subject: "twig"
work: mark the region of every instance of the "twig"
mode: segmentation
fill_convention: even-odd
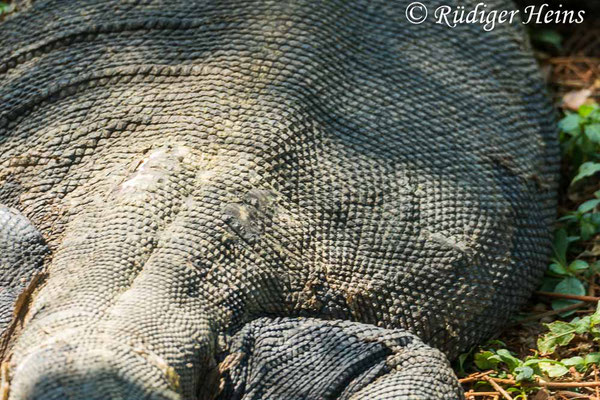
[[[500,394],[501,393],[495,392],[476,392],[470,391],[465,393],[465,398],[477,397],[482,396],[496,396]]]
[[[568,398],[579,399],[595,399],[590,396],[584,394],[568,391],[561,391],[557,392],[558,395],[563,396]]]
[[[544,381],[543,379],[537,378],[534,383],[524,382],[520,382],[521,384],[530,385],[532,384],[552,389],[571,388],[582,388],[586,387],[591,388],[600,387],[600,381],[594,382],[567,381],[558,382],[554,381]],[[518,382],[514,381],[506,380],[508,384],[515,384]]]
[[[493,377],[488,377],[493,380],[497,383],[512,385],[514,385],[518,382],[516,380],[510,379],[497,378]]]
[[[598,382],[598,372],[596,364],[593,365],[594,375],[594,381],[597,382]],[[595,393],[598,400],[600,400],[600,387],[596,385],[595,389]]]
[[[600,382],[576,382],[572,381],[566,382],[549,382],[539,379],[538,378],[537,384],[544,387],[557,389],[564,388],[568,388],[591,387],[600,387]]]
[[[503,397],[507,400],[513,400],[513,398],[499,385],[494,380],[487,376],[484,376],[483,379],[487,381],[495,390],[502,394]]]
[[[595,296],[595,276],[593,275],[592,274],[588,280],[588,286],[587,295],[590,296]]]
[[[495,372],[494,370],[489,370],[484,372],[473,374],[467,377],[459,379],[459,383],[464,384],[462,383],[467,383],[474,382],[479,380],[484,376],[489,374]]]
[[[550,63],[555,63],[560,64],[578,62],[589,62],[593,63],[595,62],[599,62],[600,60],[599,58],[589,57],[551,57],[549,60]]]
[[[486,372],[458,380],[461,383],[468,383],[480,380],[484,380],[490,383],[493,382],[497,385],[499,383],[511,385],[514,385],[518,383],[522,385],[535,385],[550,388],[554,388],[558,389],[563,388],[577,388],[581,387],[596,388],[600,388],[600,381],[589,382],[571,381],[560,381],[562,382],[546,381],[538,378],[535,382],[530,382],[524,381],[518,382],[512,379],[505,379],[489,377],[487,375],[495,371],[486,371]],[[497,390],[497,389],[493,384],[492,386]]]
[[[557,298],[577,300],[585,302],[596,302],[600,301],[600,297],[589,296],[585,296],[566,294],[550,292],[540,291],[536,291],[535,294],[541,296]]]

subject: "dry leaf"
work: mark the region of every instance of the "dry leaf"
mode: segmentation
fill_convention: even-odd
[[[567,93],[563,96],[562,103],[562,108],[577,111],[581,105],[585,104],[585,102],[589,99],[593,92],[589,89],[583,89],[579,90],[573,91]]]
[[[550,400],[551,398],[549,392],[545,389],[541,388],[533,397],[532,400]]]

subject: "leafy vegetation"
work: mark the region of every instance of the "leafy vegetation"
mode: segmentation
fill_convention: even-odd
[[[558,349],[567,346],[578,336],[583,339],[589,339],[600,342],[600,305],[593,314],[581,318],[576,316],[571,322],[557,321],[547,324],[548,331],[537,340],[538,351],[522,360],[505,348],[497,348],[506,346],[503,342],[495,340],[489,343],[487,349],[482,349],[474,354],[473,363],[481,371],[494,370],[493,376],[500,378],[514,378],[516,385],[525,382],[538,382],[552,378],[561,377],[569,373],[570,368],[574,367],[578,373],[585,373],[593,365],[597,364],[600,360],[600,352],[589,353],[584,356],[577,356],[565,358],[560,358]],[[545,356],[555,355],[555,359]]]
[[[577,169],[577,173],[572,179],[571,186],[582,180],[591,177],[600,171],[600,154],[599,150],[600,140],[600,107],[596,104],[583,104],[579,109],[577,113],[572,112],[568,112],[564,118],[559,122],[559,127],[561,131],[560,138],[563,148],[564,155],[570,160],[571,166]]]
[[[553,298],[549,306],[555,311],[541,315],[554,315],[564,318],[543,325],[533,349],[521,354],[509,350],[510,346],[498,339],[460,356],[456,368],[470,390],[467,394],[480,391],[499,390],[495,385],[500,385],[506,393],[498,392],[503,398],[526,399],[543,389],[544,399],[552,398],[547,391],[557,387],[568,386],[571,394],[581,393],[582,398],[592,398],[581,392],[587,386],[579,383],[591,377],[592,372],[597,377],[597,366],[600,361],[600,305],[593,311],[573,317],[574,313],[586,304],[583,300],[594,301],[594,296],[586,296],[595,284],[594,280],[600,273],[600,250],[594,247],[594,239],[600,232],[600,190],[595,190],[599,181],[597,175],[600,171],[600,107],[596,104],[584,104],[575,112],[567,112],[559,122],[561,146],[565,163],[563,170],[565,201],[569,206],[558,220],[553,245],[553,256],[538,294]]]

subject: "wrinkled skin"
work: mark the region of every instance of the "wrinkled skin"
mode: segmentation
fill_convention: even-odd
[[[2,352],[9,369],[3,390],[11,400],[98,399],[457,399],[463,394],[446,360],[497,331],[528,296],[545,267],[555,203],[557,153],[553,116],[521,25],[501,25],[489,33],[472,24],[451,29],[428,20],[421,25],[408,25],[403,14],[408,1],[171,1],[39,0],[0,23],[0,222],[0,265],[2,269]],[[498,1],[488,7],[515,7]]]

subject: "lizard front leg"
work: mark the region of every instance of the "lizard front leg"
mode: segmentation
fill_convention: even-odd
[[[29,220],[15,209],[0,205],[0,344],[3,358],[6,357],[6,349],[18,318],[27,302],[27,296],[31,291],[42,274],[44,257],[49,253],[48,249],[41,234]]]

